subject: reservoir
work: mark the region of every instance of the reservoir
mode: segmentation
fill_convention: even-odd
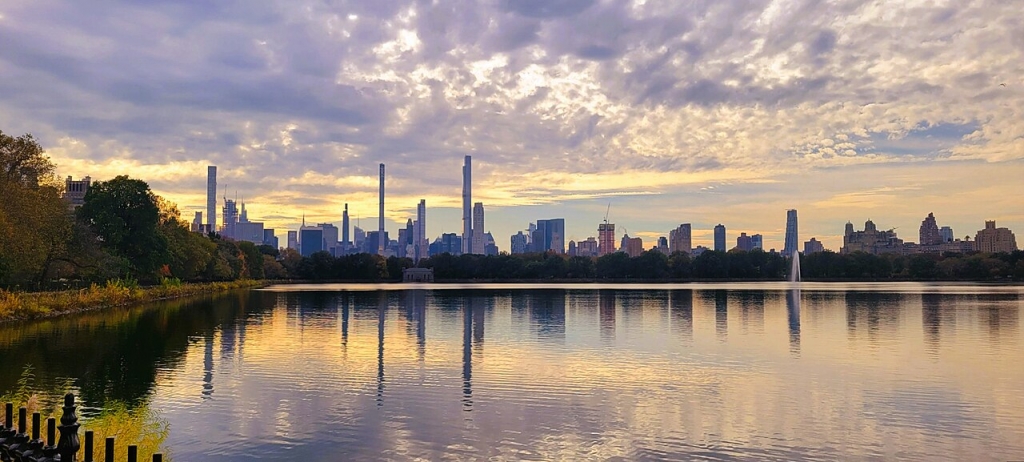
[[[443,285],[290,285],[0,326],[0,394],[28,393],[44,403],[72,390],[81,400],[84,431],[91,417],[115,406],[140,410],[161,429],[160,449],[173,460],[787,460],[1024,460],[1024,340],[1021,333],[1022,287],[960,284],[872,283],[842,284],[733,283],[664,285]]]

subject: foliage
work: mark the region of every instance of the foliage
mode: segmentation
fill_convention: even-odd
[[[0,132],[0,198],[0,258],[0,286],[22,286],[35,287],[49,275],[56,261],[66,258],[72,235],[72,221],[67,212],[67,206],[61,197],[61,184],[56,177],[54,164],[45,156],[42,148],[30,134],[15,138]]]
[[[127,260],[130,274],[143,280],[151,281],[156,279],[158,269],[169,262],[167,237],[158,231],[160,216],[160,210],[157,197],[150,190],[146,182],[121,175],[111,180],[92,184],[85,196],[84,205],[78,209],[78,216],[91,227],[102,241],[102,246],[110,252]]]
[[[801,264],[803,279],[830,279],[853,280],[859,279],[880,280],[971,280],[975,281],[996,280],[1024,280],[1024,251],[991,254],[979,253],[961,254],[957,253],[900,255],[892,254],[874,255],[860,252],[849,254],[842,254],[826,251],[802,257]]]
[[[13,137],[4,133],[0,129],[0,183],[18,183],[30,187],[37,187],[54,179],[56,167],[44,154],[42,147],[30,133],[17,137]]]

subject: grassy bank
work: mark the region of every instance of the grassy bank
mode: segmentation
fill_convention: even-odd
[[[159,286],[141,287],[132,281],[112,280],[103,285],[93,284],[89,289],[55,292],[29,293],[9,292],[0,289],[0,322],[46,317],[103,308],[133,305],[143,303],[246,288],[260,287],[264,285],[263,281],[243,280],[228,282],[198,283],[181,283],[175,280],[167,280]]]

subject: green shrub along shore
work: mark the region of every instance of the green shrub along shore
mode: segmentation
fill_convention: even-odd
[[[103,308],[124,307],[160,300],[164,300],[264,286],[264,282],[246,279],[224,282],[196,283],[181,283],[178,279],[167,278],[159,285],[148,287],[141,287],[133,280],[112,280],[103,285],[92,284],[88,289],[30,293],[24,292],[10,292],[0,289],[0,322],[55,316]]]

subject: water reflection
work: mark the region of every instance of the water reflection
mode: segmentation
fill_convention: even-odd
[[[922,295],[922,325],[927,352],[933,355],[938,353],[942,325],[942,307],[944,299],[950,299],[939,294],[927,293]],[[955,319],[955,317],[950,318]]]
[[[847,332],[850,340],[857,340],[866,337],[869,345],[877,346],[881,336],[880,330],[899,331],[902,321],[900,316],[904,302],[904,295],[893,293],[879,293],[847,292],[845,296],[847,321]]]
[[[351,304],[351,294],[347,292],[343,292],[341,295],[342,300],[341,303],[341,345],[344,353],[347,355],[348,338],[349,330],[349,323]]]
[[[792,289],[787,291],[786,295],[787,311],[787,321],[789,332],[790,351],[798,355],[800,351],[800,308],[801,298],[800,289]]]
[[[1009,458],[1024,451],[1024,379],[1018,293],[945,293],[931,290],[889,292],[797,290],[733,290],[685,286],[642,289],[355,290],[312,292],[254,292],[176,304],[145,311],[95,313],[80,317],[0,327],[0,362],[8,372],[34,364],[39,388],[70,376],[91,407],[112,399],[145,401],[171,423],[168,448],[183,460],[329,460],[322,448],[331,447],[350,459],[674,459],[909,459],[913,460]],[[4,393],[16,387],[16,374],[0,374]]]
[[[611,341],[615,339],[616,323],[616,298],[615,291],[609,290],[601,290],[598,292],[599,308],[599,313],[601,338],[606,341]]]
[[[211,331],[204,336],[204,355],[203,370],[204,372],[202,381],[203,383],[201,395],[202,395],[203,399],[207,399],[213,395],[213,380],[214,366],[213,362],[214,340],[214,333]]]
[[[725,341],[728,330],[728,293],[724,290],[717,290],[714,292],[715,302],[715,319],[716,333],[720,340]]]
[[[741,324],[746,334],[748,331],[763,332],[764,324],[764,315],[765,295],[763,291],[741,291],[739,292],[733,292],[733,296],[736,300],[736,304],[740,309]]]
[[[378,317],[377,332],[378,336],[377,357],[378,362],[377,371],[377,402],[378,406],[383,405],[384,385],[385,378],[384,355],[384,344],[385,334],[384,329],[385,325],[387,302],[387,292],[381,291],[378,294],[378,302],[377,309]]]
[[[983,297],[982,310],[986,313],[987,325],[990,338],[993,343],[998,343],[1002,334],[1009,334],[1011,339],[1017,337],[1019,322],[1019,311],[1020,301],[1018,293],[1009,295],[996,297]]]
[[[693,291],[689,290],[674,290],[669,292],[669,303],[672,314],[672,327],[675,333],[682,336],[684,339],[691,340],[693,335]]]
[[[472,367],[473,351],[472,347],[473,331],[473,321],[475,309],[475,297],[470,296],[465,298],[463,309],[463,324],[462,361],[463,369],[462,378],[463,382],[462,397],[463,411],[472,411]]]

